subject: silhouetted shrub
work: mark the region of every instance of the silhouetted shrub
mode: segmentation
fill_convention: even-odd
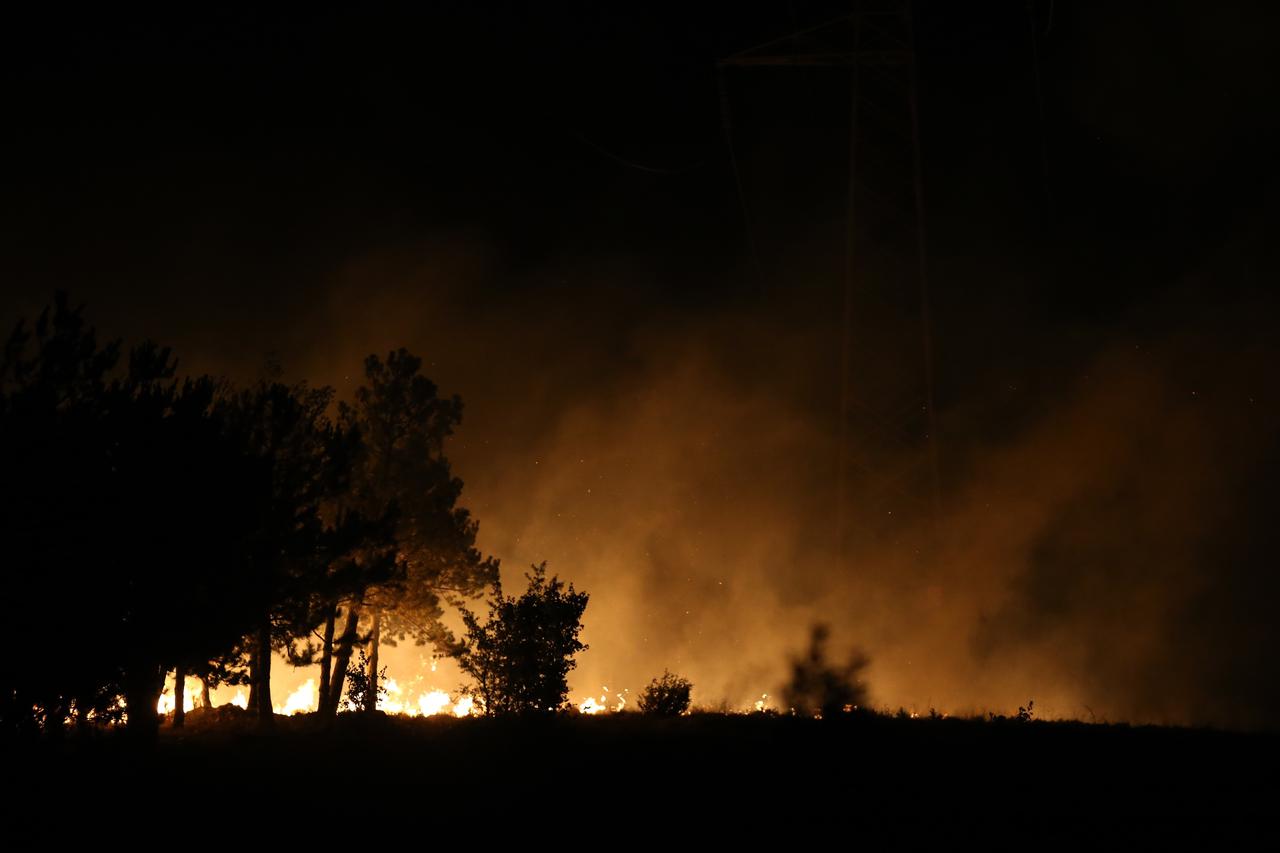
[[[529,582],[528,590],[518,598],[504,596],[499,582],[495,581],[488,620],[482,625],[474,614],[462,607],[462,614],[467,633],[465,649],[458,660],[464,672],[476,679],[475,692],[487,715],[552,713],[565,707],[568,691],[567,674],[576,664],[572,656],[588,648],[578,640],[588,596],[552,576],[547,580],[545,561],[526,576]]]
[[[812,628],[810,646],[806,654],[792,660],[792,677],[782,692],[783,706],[802,716],[829,717],[839,713],[866,707],[867,689],[861,680],[861,673],[870,662],[865,656],[855,652],[845,665],[833,665],[827,661],[826,648],[829,632],[827,626],[819,624]]]
[[[663,676],[652,680],[639,699],[639,709],[645,714],[657,716],[678,716],[687,712],[690,706],[691,682],[664,670]]]
[[[988,721],[995,723],[1018,722],[1023,723],[1031,722],[1034,717],[1034,700],[1029,700],[1026,706],[1019,706],[1017,713],[1011,716],[1006,716],[1002,714],[996,714],[993,712],[988,712]]]
[[[358,662],[351,663],[347,670],[347,705],[349,710],[358,711],[366,709],[371,688],[369,673],[369,662],[365,652],[361,648]],[[387,668],[383,667],[377,674],[377,700],[387,697],[387,690],[385,686]]]

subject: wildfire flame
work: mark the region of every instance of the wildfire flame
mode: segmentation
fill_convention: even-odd
[[[460,696],[456,702],[446,691],[434,688],[422,691],[413,699],[409,698],[408,693],[394,678],[388,678],[385,686],[386,696],[379,699],[378,708],[386,713],[393,714],[401,714],[412,717],[423,716],[431,716],[448,713],[458,717],[466,717],[474,712],[474,699],[469,696]]]
[[[588,697],[577,704],[577,708],[582,714],[594,715],[599,713],[620,712],[625,708],[626,702],[625,690],[614,695],[617,703],[610,709],[608,694],[610,692],[608,686],[602,686],[602,694],[598,697]]]
[[[199,681],[194,679],[186,679],[183,688],[183,707],[185,712],[189,712],[198,706],[201,687]],[[167,680],[157,703],[157,712],[162,715],[169,714],[175,710],[175,690],[171,680]]]
[[[386,695],[379,698],[378,709],[389,714],[399,714],[411,717],[449,715],[460,718],[480,714],[481,710],[474,696],[459,694],[456,699],[447,691],[432,687],[415,690],[426,679],[420,674],[412,680],[413,687],[403,687],[393,678],[388,678],[385,685]],[[602,686],[600,695],[583,697],[574,705],[579,713],[590,715],[624,712],[628,704],[628,691],[611,692],[609,686]],[[288,695],[283,704],[274,705],[275,714],[294,715],[315,712],[318,706],[316,685],[314,679],[308,679]],[[183,689],[184,710],[189,712],[201,705],[201,684],[198,679],[187,679]],[[174,692],[171,676],[163,690],[157,704],[157,712],[163,716],[174,711]],[[773,706],[770,695],[764,692],[750,707],[757,713],[771,710]],[[227,703],[246,710],[249,702],[242,687]],[[430,671],[435,673],[437,661],[433,657],[429,662]],[[428,662],[420,658],[424,670]]]
[[[283,706],[277,705],[273,708],[276,714],[289,715],[313,712],[318,707],[317,692],[314,680],[310,678],[288,696]]]
[[[438,690],[434,690],[427,693],[421,694],[418,699],[420,713],[424,716],[430,716],[441,713],[453,704],[451,698],[448,693]]]

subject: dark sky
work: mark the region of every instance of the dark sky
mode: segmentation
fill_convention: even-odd
[[[623,587],[627,596],[600,596],[591,675],[643,683],[670,661],[733,703],[765,691],[787,642],[801,642],[805,619],[823,617],[878,659],[881,701],[975,707],[1056,695],[1061,713],[1254,725],[1276,723],[1274,532],[1266,509],[1278,461],[1275,350],[1277,59],[1269,41],[1276,15],[1253,3],[934,2],[915,3],[922,150],[944,507],[937,568],[911,575],[882,554],[837,570],[818,539],[829,525],[848,168],[849,72],[822,69],[717,69],[716,59],[845,13],[849,3],[432,4],[178,5],[128,11],[33,4],[10,15],[0,39],[4,112],[0,314],[7,324],[67,288],[106,334],[171,342],[189,367],[248,379],[272,352],[296,375],[348,389],[363,353],[405,345],[425,354],[436,378],[469,405],[455,460],[490,547],[513,566],[546,558],[589,588]],[[698,637],[751,630],[731,606],[780,623],[741,668]],[[760,579],[761,588],[713,607],[724,577]],[[584,490],[589,479],[629,484],[606,507]],[[692,628],[662,621],[688,599],[705,609]],[[632,647],[656,618],[664,637],[651,654]],[[565,481],[564,466],[575,457],[593,473]],[[714,569],[694,542],[716,541]],[[616,545],[581,544],[622,529]]]
[[[251,4],[184,11],[27,10],[5,27],[4,273],[26,307],[41,302],[54,287],[112,294],[97,310],[160,311],[175,299],[200,309],[197,321],[244,325],[247,302],[269,329],[335,267],[371,249],[410,244],[427,234],[465,232],[483,240],[496,280],[481,300],[591,271],[670,305],[724,305],[756,296],[788,302],[813,279],[838,276],[847,163],[845,72],[832,70],[727,70],[731,125],[755,227],[747,237],[729,163],[715,73],[716,58],[841,13],[842,4],[515,4],[456,3],[366,7],[314,4],[266,12]],[[1268,24],[1248,5],[1165,4],[1159,13],[1109,4],[1035,3],[1043,77],[1037,94],[1026,3],[918,4],[925,183],[942,352],[969,353],[991,323],[1034,348],[1046,329],[1123,325],[1215,253],[1265,253],[1275,131],[1276,65],[1265,45]],[[1218,282],[1209,297],[1243,286]]]

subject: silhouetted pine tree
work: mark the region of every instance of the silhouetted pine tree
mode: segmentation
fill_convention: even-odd
[[[249,592],[257,607],[258,622],[247,651],[250,676],[250,708],[266,723],[273,715],[270,682],[271,655],[276,649],[287,653],[294,663],[311,663],[315,649],[309,638],[328,616],[332,602],[346,596],[359,596],[370,584],[390,581],[395,570],[393,511],[385,509],[373,518],[347,506],[353,468],[361,450],[358,430],[333,423],[326,414],[332,399],[332,388],[309,389],[305,383],[287,385],[277,380],[264,380],[225,401],[227,421],[253,455],[271,465],[272,485],[268,498],[259,508],[260,524],[251,556],[253,581]]]
[[[477,597],[497,578],[498,560],[483,556],[475,546],[478,524],[458,503],[463,483],[452,474],[443,443],[461,420],[461,398],[441,398],[436,385],[420,373],[422,360],[400,348],[383,359],[371,354],[365,361],[365,383],[355,393],[353,403],[341,406],[341,422],[362,437],[347,505],[372,518],[394,512],[394,532],[400,569],[390,581],[372,586],[340,602],[347,621],[333,651],[337,606],[328,615],[324,631],[325,643],[321,681],[330,688],[326,708],[336,710],[354,644],[361,639],[357,627],[362,608],[368,614],[369,678],[378,672],[380,644],[412,639],[446,654],[456,653],[459,645],[442,623],[443,604]],[[375,709],[376,692],[367,692],[367,712]]]
[[[14,652],[0,657],[0,725],[10,729],[56,731],[73,712],[79,722],[112,714],[123,695],[130,729],[149,734],[157,728],[156,706],[167,670],[189,671],[213,679],[233,678],[241,660],[248,659],[255,707],[264,720],[271,720],[270,663],[273,648],[301,656],[331,603],[392,579],[396,565],[391,510],[366,517],[345,499],[359,447],[359,431],[332,423],[325,414],[333,392],[267,380],[236,394],[207,377],[179,380],[171,353],[148,342],[132,350],[123,366],[119,341],[103,345],[61,293],[30,330],[21,323],[9,338],[0,361],[0,536],[7,550],[0,581],[9,600],[23,603],[7,611],[5,629]]]
[[[28,334],[20,325],[5,350],[0,411],[0,452],[4,452],[3,536],[12,557],[4,580],[26,606],[14,615],[14,637],[42,636],[42,643],[27,643],[21,660],[4,666],[5,723],[26,721],[57,728],[74,705],[83,721],[91,710],[105,715],[119,694],[125,697],[130,729],[146,733],[156,728],[155,707],[166,671],[183,662],[223,651],[245,630],[249,613],[242,600],[244,540],[253,529],[252,493],[266,482],[264,469],[246,457],[221,428],[213,411],[214,383],[206,378],[178,381],[170,352],[148,343],[133,349],[123,370],[118,367],[120,343],[98,346],[94,333],[61,293]]]

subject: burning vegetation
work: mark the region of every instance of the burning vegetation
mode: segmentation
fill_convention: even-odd
[[[630,707],[625,688],[569,702],[569,675],[587,645],[579,639],[589,597],[535,564],[519,597],[504,595],[496,560],[475,547],[478,524],[460,503],[462,482],[453,474],[443,446],[461,419],[461,399],[442,397],[405,349],[365,359],[364,380],[350,402],[336,400],[334,390],[284,382],[277,367],[252,386],[237,388],[209,376],[179,377],[172,353],[147,342],[125,354],[120,341],[104,343],[61,293],[30,329],[20,324],[8,342],[0,375],[0,425],[8,470],[27,488],[7,491],[3,534],[30,570],[16,574],[18,600],[59,602],[52,613],[24,609],[53,639],[0,669],[0,722],[10,731],[47,731],[124,719],[132,731],[152,734],[163,716],[181,728],[188,712],[215,707],[214,695],[267,725],[278,715],[382,712],[410,716],[537,715],[572,709],[586,715],[631,710],[667,717],[688,713],[693,684],[666,671]],[[452,659],[471,682],[450,692],[418,672],[407,682],[388,677],[379,650],[407,641],[429,650],[432,675],[440,658]],[[830,713],[828,698],[864,697],[842,671],[822,669],[815,658],[790,695],[800,714]],[[277,659],[318,672],[282,696],[273,690],[272,663]],[[488,616],[483,620],[466,605],[489,589]],[[461,617],[462,636],[447,626],[446,607]]]
[[[21,635],[48,638],[0,664],[0,723],[10,732],[46,732],[123,723],[136,732],[154,733],[164,717],[180,728],[189,712],[222,706],[269,726],[277,716],[310,715],[330,721],[341,712],[453,718],[549,713],[683,715],[694,709],[695,681],[703,710],[828,717],[867,711],[912,673],[909,657],[872,670],[866,657],[829,658],[830,632],[820,627],[779,685],[776,671],[734,658],[734,622],[707,642],[723,651],[722,669],[741,669],[733,690],[672,658],[686,678],[666,672],[633,697],[629,685],[592,668],[585,690],[568,682],[594,625],[612,654],[632,655],[650,636],[683,630],[678,614],[653,611],[651,627],[617,619],[618,605],[587,610],[587,595],[535,565],[520,596],[504,595],[498,560],[479,549],[479,523],[462,504],[462,486],[444,450],[463,413],[460,398],[443,396],[422,373],[422,361],[403,349],[367,358],[358,383],[344,401],[332,388],[285,382],[277,366],[241,388],[210,376],[181,377],[171,352],[148,342],[125,352],[119,340],[102,344],[80,312],[62,295],[31,327],[19,326],[7,344],[0,373],[0,443],[11,478],[0,523],[13,552],[12,600],[54,603],[16,613]],[[757,653],[765,644],[781,663],[785,626],[771,616],[740,649]],[[592,602],[634,593],[624,572]],[[907,717],[942,716],[931,702],[908,703]],[[723,581],[707,582],[707,600],[729,592]],[[1067,717],[1049,701],[1036,704],[1046,718]],[[486,619],[472,609],[488,593]],[[936,606],[936,579],[922,602]],[[945,632],[949,613],[930,611]],[[654,542],[651,562],[662,562],[661,544]],[[953,717],[966,710],[938,702]]]
[[[49,732],[125,720],[131,732],[153,734],[162,715],[181,728],[189,711],[214,709],[214,694],[268,726],[276,715],[384,712],[409,716],[530,715],[575,708],[584,715],[625,709],[626,690],[570,703],[568,675],[587,646],[578,639],[589,596],[534,565],[522,596],[504,597],[496,560],[476,548],[477,523],[459,502],[462,486],[444,454],[444,443],[461,419],[461,399],[441,397],[405,349],[365,359],[364,382],[349,401],[336,401],[333,389],[285,383],[276,367],[255,384],[240,389],[209,376],[179,378],[172,353],[146,342],[125,354],[119,340],[104,344],[62,293],[30,329],[20,324],[7,343],[0,371],[0,438],[7,453],[3,466],[26,488],[6,491],[3,535],[28,570],[14,576],[18,600],[58,601],[52,616],[27,608],[19,619],[35,618],[53,639],[0,667],[0,723],[9,731]],[[409,641],[431,651],[431,672],[440,657],[453,658],[473,683],[450,692],[426,682],[421,672],[403,686],[379,664],[381,647]],[[690,684],[667,675],[647,691],[640,708],[656,714],[688,709]],[[282,698],[273,693],[272,661],[319,670]],[[466,606],[490,589],[488,618],[483,621]],[[465,632],[461,639],[446,625],[446,606],[459,613]]]
[[[0,669],[0,718],[7,729],[55,730],[72,718],[84,726],[123,702],[131,731],[150,732],[167,709],[182,726],[189,675],[199,682],[201,704],[210,705],[210,686],[234,686],[247,709],[268,725],[276,712],[311,710],[332,717],[353,674],[366,689],[347,693],[366,712],[394,699],[380,677],[379,644],[409,640],[445,655],[464,649],[441,621],[445,606],[478,597],[497,577],[498,563],[475,548],[477,524],[457,501],[462,487],[443,453],[443,443],[461,418],[461,400],[443,397],[419,371],[421,361],[403,350],[365,360],[365,381],[350,403],[336,401],[333,389],[285,383],[276,368],[254,385],[239,389],[208,376],[179,378],[172,353],[147,342],[124,354],[120,341],[103,344],[61,294],[30,329],[20,324],[7,343],[0,369],[0,435],[5,449],[4,468],[23,489],[6,489],[3,537],[24,569],[13,577],[16,599],[58,604],[21,631],[43,630],[51,639]],[[271,667],[278,654],[295,666],[318,666],[319,674],[280,703],[273,701]],[[462,701],[427,695],[411,699],[417,711],[457,708]],[[185,695],[161,697],[167,672]],[[365,664],[353,671],[349,662],[358,648]]]

